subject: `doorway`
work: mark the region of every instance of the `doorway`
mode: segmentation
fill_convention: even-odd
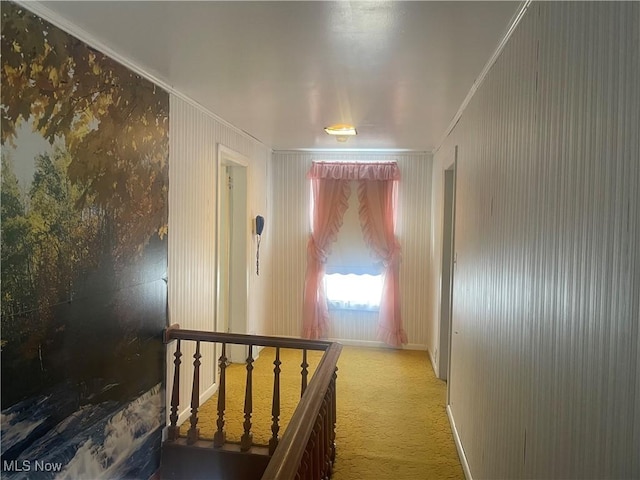
[[[248,243],[249,232],[247,175],[248,161],[244,156],[219,144],[218,149],[218,222],[217,245],[217,310],[216,331],[230,333],[247,333],[248,269]],[[240,345],[228,345],[227,358],[233,363],[244,363],[246,356],[245,348]]]
[[[438,377],[444,380],[448,380],[449,376],[452,316],[453,296],[453,280],[456,259],[454,246],[455,234],[455,195],[456,181],[457,147],[456,148],[453,162],[444,172],[444,195],[443,234],[441,276],[441,308],[440,317],[439,340]]]

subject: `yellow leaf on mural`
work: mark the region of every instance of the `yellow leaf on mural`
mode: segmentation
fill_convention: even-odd
[[[42,101],[37,101],[39,102],[34,102],[32,106],[31,112],[34,117],[39,118],[44,112],[44,106]]]
[[[55,87],[56,86],[59,84],[59,78],[57,70],[55,68],[51,68],[49,72],[49,79]]]

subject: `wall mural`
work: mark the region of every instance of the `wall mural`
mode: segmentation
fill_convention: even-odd
[[[9,479],[32,478],[147,478],[157,470],[164,411],[162,329],[166,326],[167,212],[168,176],[168,93],[19,6],[3,0],[1,40],[2,68],[1,112],[2,142],[1,216],[1,477]]]

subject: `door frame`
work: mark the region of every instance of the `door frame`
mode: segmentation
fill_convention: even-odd
[[[451,347],[453,320],[453,293],[455,265],[456,261],[455,244],[455,214],[456,192],[456,180],[458,149],[457,145],[454,150],[453,161],[445,166],[443,173],[443,199],[442,236],[441,280],[440,291],[440,301],[438,370],[438,377],[447,381],[448,386],[451,369]],[[449,396],[449,389],[447,385],[447,404]]]
[[[248,326],[249,244],[250,228],[249,213],[249,161],[247,157],[219,143],[217,143],[217,216],[216,247],[216,331],[239,333],[247,333]],[[232,259],[228,262],[231,279],[229,286],[227,299],[221,299],[225,292],[222,286],[223,255],[224,251],[223,238],[225,234],[223,222],[223,209],[228,207],[226,187],[224,173],[227,167],[231,168],[237,176],[234,181],[238,180],[237,189],[232,191],[231,211],[230,215],[232,228],[229,254]],[[240,345],[240,349],[228,348],[227,357],[233,362],[239,361],[244,362],[244,350]],[[225,323],[225,313],[221,311],[224,305],[230,307],[231,318]]]

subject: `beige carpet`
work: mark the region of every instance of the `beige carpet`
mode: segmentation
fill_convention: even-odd
[[[348,347],[344,347],[340,358],[337,385],[338,394],[336,439],[337,455],[333,480],[363,480],[464,479],[445,410],[446,384],[435,378],[426,352]],[[274,349],[264,349],[254,365],[254,413],[252,418],[254,442],[266,445],[271,435],[271,408]],[[281,435],[292,414],[300,395],[300,371],[301,355],[300,351],[282,350],[281,395]],[[232,365],[227,370],[227,410],[225,415],[227,436],[230,440],[239,440],[242,431],[245,372],[244,365]],[[200,435],[211,439],[216,427],[216,396],[203,405],[199,413]],[[313,371],[319,360],[321,353],[309,352],[309,362]],[[183,434],[188,426],[183,424]]]

